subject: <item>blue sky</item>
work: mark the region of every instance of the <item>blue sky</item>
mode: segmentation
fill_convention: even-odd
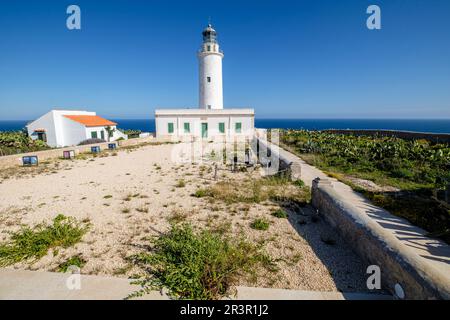
[[[253,1],[130,1],[42,0],[38,1],[2,0],[0,4],[0,120],[15,119],[32,119],[52,108],[88,109],[111,118],[152,118],[155,107],[194,107],[198,105],[198,70],[196,53],[201,43],[201,33],[210,16],[225,55],[223,63],[224,107],[254,107],[259,118],[450,118],[450,0],[413,0],[367,1],[363,0]],[[66,28],[66,7],[71,4],[80,5],[82,13],[82,30],[71,31]],[[371,31],[366,28],[366,8],[371,4],[380,5],[382,14],[382,30]]]

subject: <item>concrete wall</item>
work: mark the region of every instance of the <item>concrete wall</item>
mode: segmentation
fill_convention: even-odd
[[[435,268],[431,261],[421,256],[386,229],[369,214],[365,214],[350,201],[335,190],[329,179],[318,179],[313,180],[312,191],[312,205],[319,210],[319,214],[333,227],[339,232],[356,253],[369,264],[380,266],[383,287],[395,294],[395,285],[401,285],[406,299],[450,299],[450,287],[449,274],[441,269]],[[384,212],[384,219],[390,221],[401,221],[402,230],[417,230],[418,228],[411,225],[405,220]],[[437,250],[448,253],[449,247],[444,243],[436,241],[436,257],[438,257]],[[372,211],[377,208],[372,207]]]
[[[106,143],[101,143],[89,145],[68,147],[62,148],[57,148],[49,150],[40,151],[13,155],[0,157],[0,169],[16,166],[22,165],[22,157],[25,156],[34,155],[38,156],[40,162],[42,161],[59,158],[63,156],[63,151],[74,150],[76,154],[83,153],[91,151],[91,146],[100,146],[102,150],[108,149],[108,142],[104,142]],[[159,139],[155,139],[152,135],[148,137],[117,141],[118,146],[120,147],[136,145],[143,143],[152,142],[158,143],[159,142],[168,142],[168,140]]]

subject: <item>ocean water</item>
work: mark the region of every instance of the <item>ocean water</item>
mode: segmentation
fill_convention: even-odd
[[[450,133],[450,119],[438,120],[404,120],[362,119],[255,119],[255,126],[259,128],[306,129],[311,130],[338,129],[381,129],[405,131],[440,133]],[[148,132],[155,132],[155,126],[154,119],[111,119],[118,123],[118,127],[122,129],[133,129]],[[30,121],[6,121],[0,120],[0,131],[20,130]]]

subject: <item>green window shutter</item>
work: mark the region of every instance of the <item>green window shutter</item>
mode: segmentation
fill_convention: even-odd
[[[174,124],[172,123],[168,123],[168,133],[173,133],[174,131]]]
[[[91,134],[91,138],[95,139],[95,138],[99,137],[97,135],[97,132],[96,131],[92,131]]]
[[[235,132],[237,133],[241,133],[242,125],[242,123],[240,122],[236,122],[235,125]]]
[[[221,133],[225,133],[225,123],[221,122],[220,124],[219,122],[219,132]]]
[[[190,123],[184,123],[184,133],[190,133]]]

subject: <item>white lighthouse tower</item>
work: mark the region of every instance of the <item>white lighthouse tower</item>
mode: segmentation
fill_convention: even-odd
[[[171,141],[198,141],[199,139],[210,142],[217,141],[231,141],[234,139],[252,139],[254,134],[254,109],[248,108],[235,108],[223,109],[223,102],[222,75],[222,60],[224,55],[219,49],[219,45],[217,41],[217,33],[210,24],[202,31],[203,39],[203,44],[198,52],[199,66],[199,108],[159,109],[155,109],[155,121],[156,137],[159,139],[167,139]]]
[[[199,109],[223,109],[223,98],[222,75],[222,60],[224,56],[222,52],[219,49],[219,45],[217,41],[217,33],[210,24],[202,31],[203,38],[203,45],[198,53],[199,65]]]

